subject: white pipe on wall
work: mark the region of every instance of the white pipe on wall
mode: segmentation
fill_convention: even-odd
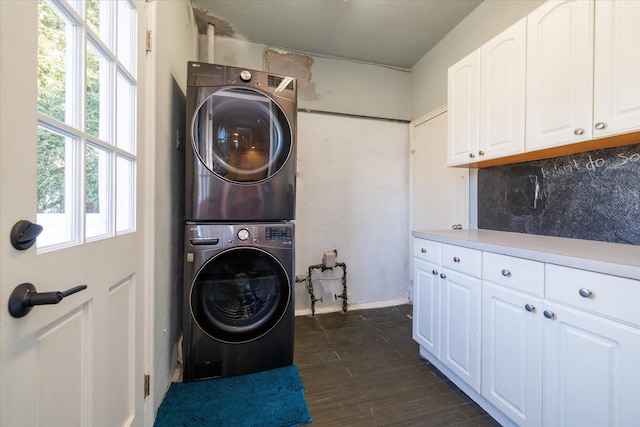
[[[215,31],[215,27],[212,23],[208,23],[207,28],[207,62],[210,63],[215,63],[214,56],[214,43]]]

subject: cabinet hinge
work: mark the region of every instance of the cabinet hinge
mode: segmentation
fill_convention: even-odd
[[[147,30],[146,39],[146,51],[147,53],[152,51],[152,32],[151,30]]]
[[[149,374],[145,374],[144,377],[144,398],[148,397],[150,394],[150,376]]]

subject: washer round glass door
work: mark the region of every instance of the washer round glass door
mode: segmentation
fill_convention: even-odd
[[[225,180],[237,183],[254,183],[266,180],[278,172],[286,162],[292,147],[292,138],[290,126],[284,113],[275,102],[263,94],[252,89],[235,87],[219,90],[204,100],[194,116],[192,124],[193,145],[196,153],[202,163],[213,173]]]
[[[193,282],[191,292],[191,309],[194,320],[203,331],[213,338],[224,342],[239,343],[250,341],[259,338],[271,330],[282,318],[288,306],[291,292],[289,278],[284,268],[272,255],[255,248],[239,248],[225,251],[210,259],[198,272]]]

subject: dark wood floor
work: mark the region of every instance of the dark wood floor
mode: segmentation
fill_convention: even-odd
[[[321,426],[484,426],[499,425],[432,365],[419,357],[418,346],[411,338],[412,305],[403,305],[394,307],[337,313],[297,316],[295,322],[295,351],[294,362],[297,366],[303,383],[305,395],[314,425]]]

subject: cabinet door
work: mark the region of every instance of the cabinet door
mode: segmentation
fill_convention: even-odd
[[[640,24],[640,1],[596,1],[595,25],[594,104],[594,137],[598,137],[633,131],[640,129]]]
[[[458,165],[468,163],[476,160],[476,153],[478,149],[479,127],[479,108],[480,100],[479,96],[480,70],[480,50],[478,49],[448,69],[448,106],[449,110],[448,125],[448,165]]]
[[[524,152],[525,112],[525,55],[526,19],[523,19],[481,47],[480,130],[478,159],[482,160]]]
[[[414,289],[413,322],[413,339],[419,344],[436,357],[440,359],[440,290],[439,267],[435,264],[430,263],[415,258],[414,263]]]
[[[543,325],[543,417],[545,426],[637,426],[640,420],[640,330],[557,304],[545,302]]]
[[[486,282],[482,283],[482,395],[515,423],[521,426],[539,426],[541,421],[542,355],[542,299]]]
[[[442,314],[441,361],[480,394],[480,368],[481,284],[480,280],[444,268],[442,274]]]
[[[526,151],[585,141],[592,138],[593,72],[593,3],[588,1],[576,0],[572,1],[548,1],[527,16],[527,32]]]

